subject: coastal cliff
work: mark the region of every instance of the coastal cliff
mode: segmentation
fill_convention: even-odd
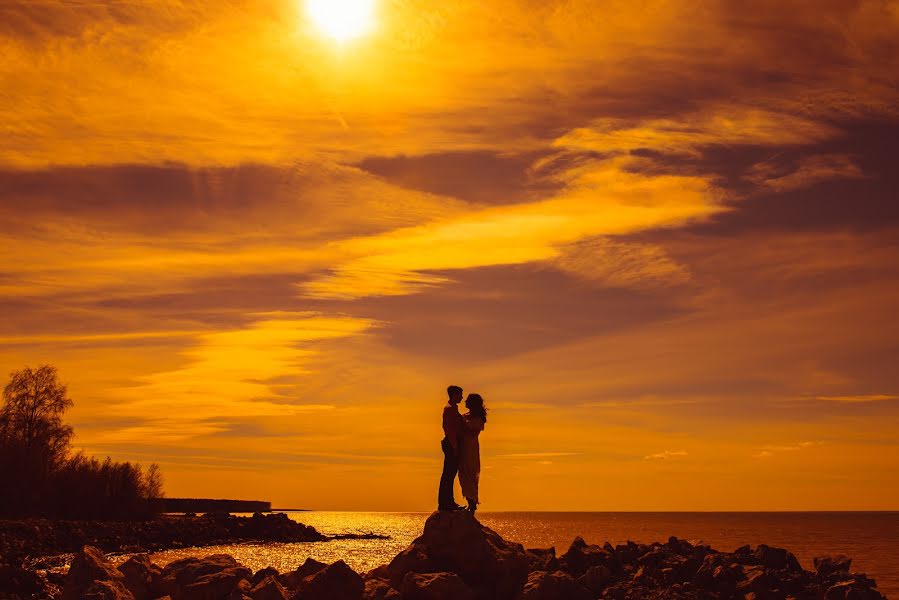
[[[50,578],[12,567],[0,567],[0,598],[27,598],[109,600],[584,600],[670,599],[679,600],[881,600],[874,581],[864,575],[850,572],[851,560],[841,556],[815,559],[814,571],[805,570],[790,551],[763,545],[722,552],[672,537],[664,543],[597,546],[577,538],[565,553],[557,557],[554,549],[530,549],[506,540],[465,512],[433,513],[426,521],[423,533],[389,563],[364,574],[356,573],[341,560],[329,565],[308,559],[294,571],[281,573],[270,567],[254,573],[227,554],[183,559],[159,568],[144,554],[135,556],[116,568],[96,549],[87,545],[77,553],[67,575]]]

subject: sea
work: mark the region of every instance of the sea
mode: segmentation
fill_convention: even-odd
[[[578,535],[591,544],[665,541],[672,535],[695,543],[704,542],[721,551],[731,551],[741,546],[763,544],[785,548],[794,553],[804,568],[812,570],[815,556],[843,554],[853,559],[852,570],[865,573],[876,580],[880,591],[889,598],[899,599],[899,512],[723,512],[717,513],[653,512],[478,512],[478,519],[507,539],[521,543],[527,548],[555,547],[560,556]],[[163,565],[180,558],[226,552],[255,571],[271,565],[282,572],[292,570],[310,557],[323,562],[331,562],[341,559],[360,573],[388,562],[420,534],[430,513],[372,512],[287,511],[289,517],[327,534],[372,533],[387,535],[389,539],[351,539],[306,543],[252,543],[163,551],[152,555],[153,562]]]

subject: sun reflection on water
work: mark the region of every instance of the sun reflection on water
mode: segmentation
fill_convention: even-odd
[[[238,561],[255,571],[270,566],[282,572],[294,570],[309,557],[328,564],[341,559],[357,572],[364,572],[387,563],[419,534],[429,513],[364,513],[342,512],[288,512],[289,518],[314,527],[320,532],[328,535],[370,533],[387,535],[390,539],[357,539],[294,543],[248,543],[186,548],[163,551],[151,554],[151,561],[163,566],[178,559],[222,553],[230,554]],[[128,556],[121,556],[114,559],[118,563],[124,562]]]

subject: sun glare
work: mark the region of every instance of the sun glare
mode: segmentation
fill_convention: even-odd
[[[325,33],[339,42],[343,42],[359,36],[372,28],[374,20],[374,8],[375,0],[306,0],[307,12],[312,21]]]

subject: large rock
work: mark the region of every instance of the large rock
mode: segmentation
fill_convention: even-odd
[[[559,563],[562,570],[576,577],[584,575],[591,566],[604,566],[612,572],[620,571],[621,564],[616,552],[609,547],[603,547],[587,544],[582,537],[576,537],[568,551],[559,558]]]
[[[119,565],[118,569],[124,576],[124,585],[137,600],[151,600],[160,596],[159,583],[161,576],[161,568],[151,562],[148,554],[139,554],[129,558],[125,563]]]
[[[387,567],[386,572],[393,587],[399,589],[408,573],[456,573],[475,593],[476,597],[482,600],[514,600],[521,593],[528,576],[528,559],[523,546],[505,540],[495,532],[480,524],[471,513],[459,511],[455,512],[435,512],[426,521],[423,534],[406,549],[396,556]]]
[[[74,556],[66,578],[62,598],[64,600],[79,600],[83,598],[95,582],[114,582],[119,585],[110,586],[121,595],[120,587],[130,599],[131,595],[124,587],[125,576],[96,548],[89,546],[85,546]],[[105,587],[101,586],[95,593],[103,594]]]
[[[601,565],[597,565],[589,568],[585,574],[578,579],[579,583],[592,591],[595,596],[599,596],[612,579],[612,574],[608,567]]]
[[[353,571],[343,560],[338,561],[305,578],[302,582],[295,596],[295,600],[361,600],[364,586],[361,576]]]
[[[237,587],[239,581],[252,577],[252,572],[229,555],[217,554],[200,559],[191,557],[172,562],[161,571],[160,586],[162,591],[177,600],[191,600],[210,597],[224,590],[230,591]]]
[[[254,586],[247,594],[254,600],[288,600],[288,595],[284,587],[279,583],[275,577],[270,575]]]
[[[835,556],[826,556],[814,558],[814,565],[817,576],[822,579],[829,577],[834,573],[849,572],[853,560],[842,555]]]
[[[823,596],[824,600],[885,600],[884,596],[866,582],[861,582],[855,579],[848,579],[845,581],[839,582],[827,588]]]
[[[269,566],[256,572],[249,581],[254,587],[263,581],[270,577],[279,578],[279,573],[277,569],[273,567]]]
[[[250,587],[248,579],[252,574],[251,570],[241,565],[227,568],[219,571],[202,575],[193,582],[183,587],[175,596],[175,600],[219,600],[234,594],[239,594],[241,598]]]
[[[543,572],[533,572],[529,576],[520,600],[593,600],[593,593],[574,579],[571,575],[562,571],[557,571],[553,573]]]
[[[526,550],[530,572],[539,571],[544,571],[553,572],[560,569],[554,546],[546,549],[541,549],[535,548]]]
[[[770,569],[786,569],[792,571],[802,571],[800,564],[794,555],[790,552],[782,548],[771,547],[761,543],[756,549],[753,554],[758,563]]]
[[[401,600],[401,594],[391,586],[388,580],[379,578],[369,577],[365,579],[363,595],[363,600]]]
[[[409,572],[404,578],[401,588],[401,592],[404,600],[475,600],[475,594],[458,575],[451,573],[437,573],[419,574]]]
[[[4,597],[35,598],[48,596],[53,597],[60,595],[60,590],[55,584],[51,583],[44,577],[35,572],[18,565],[0,564],[0,598]]]
[[[303,580],[327,567],[327,564],[308,557],[305,562],[294,571],[278,575],[278,582],[288,590],[295,591],[302,585]]]
[[[114,580],[108,581],[95,581],[78,597],[82,600],[134,600],[134,597],[121,581]]]

